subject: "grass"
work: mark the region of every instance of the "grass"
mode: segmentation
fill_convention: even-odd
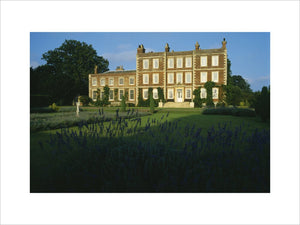
[[[107,122],[100,120],[96,123],[82,123],[75,127],[31,133],[31,192],[270,192],[269,156],[270,150],[269,124],[260,122],[256,117],[240,117],[217,115],[201,115],[201,109],[160,109],[154,114],[141,117],[128,119],[119,117],[111,121]]]

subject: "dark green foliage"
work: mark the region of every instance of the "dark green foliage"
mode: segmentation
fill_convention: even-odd
[[[150,112],[153,113],[154,113],[155,102],[154,101],[152,93],[150,96],[149,94],[150,102]]]
[[[53,100],[50,95],[30,95],[30,107],[42,107],[49,106],[53,101]]]
[[[30,108],[30,113],[50,113],[55,112],[51,107],[50,109],[47,105],[47,107],[36,107]]]
[[[123,112],[127,111],[126,110],[126,104],[125,97],[126,96],[122,95],[121,100],[121,107],[120,111]]]
[[[106,85],[105,84],[104,90],[103,101],[103,105],[106,106],[110,104],[109,99],[109,94],[110,88]]]
[[[232,75],[231,66],[231,62],[229,58],[227,58],[227,85],[232,85],[232,78],[231,80]]]
[[[228,105],[232,105],[236,106],[241,105],[253,107],[254,95],[250,87],[250,84],[240,75],[232,75],[231,68],[231,62],[228,58],[227,61],[227,85],[223,85],[224,95],[224,99],[227,104]]]
[[[89,96],[85,95],[82,95],[84,96],[80,96],[80,102],[82,102],[83,106],[88,106],[91,102],[92,104],[92,100]]]
[[[241,89],[238,86],[228,85],[223,87],[226,93],[226,103],[229,105],[238,106],[242,100],[242,93]]]
[[[199,87],[193,91],[193,95],[195,96],[193,102],[194,100],[194,107],[197,108],[202,108],[202,105],[204,101],[205,100],[201,99],[200,94],[200,87]]]
[[[215,83],[213,81],[209,81],[205,83],[204,86],[206,88],[207,94],[206,102],[206,106],[210,107],[214,107],[214,105],[212,97],[212,88],[215,87]]]
[[[163,88],[159,87],[157,88],[158,92],[158,101],[160,101],[161,100],[164,104],[166,101],[164,95]]]
[[[149,96],[150,94],[148,90],[148,99],[144,100],[143,97],[142,88],[139,88],[138,97],[138,102],[137,106],[140,107],[149,107],[150,105]]]
[[[264,86],[262,89],[261,93],[257,96],[256,105],[255,110],[256,112],[261,118],[264,122],[268,121],[270,118],[270,87],[268,88]]]
[[[117,102],[119,101],[118,96],[118,88],[115,88],[114,91],[114,101]]]
[[[109,99],[109,93],[110,89],[106,84],[105,88],[104,86],[103,99],[100,99],[100,89],[97,89],[97,98],[95,102],[90,102],[92,103],[96,106],[101,106],[99,107],[108,106],[110,104]]]
[[[135,104],[133,103],[127,103],[127,106],[130,107],[135,107]]]
[[[208,108],[203,111],[202,114],[207,115],[231,115],[235,116],[250,117],[255,117],[256,115],[255,111],[250,109],[236,108],[220,107],[216,107],[218,108]]]
[[[143,98],[142,92],[142,88],[139,88],[138,91],[138,102],[137,106],[139,107],[143,107],[145,104],[145,102]]]
[[[235,75],[231,77],[233,87],[234,86],[236,86],[240,88],[242,90],[240,91],[247,92],[251,92],[250,85],[242,76],[238,75]]]
[[[102,57],[97,55],[97,53],[92,46],[85,43],[74,40],[67,40],[59,47],[44,53],[42,59],[46,61],[46,64],[30,70],[31,94],[47,94],[53,97],[55,102],[59,102],[64,105],[70,105],[75,96],[80,95],[88,95],[88,74],[94,73],[95,64],[98,66],[98,72],[104,72],[108,70],[108,61]]]

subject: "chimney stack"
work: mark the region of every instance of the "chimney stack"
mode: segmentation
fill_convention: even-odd
[[[119,66],[117,66],[116,71],[124,71],[123,65]]]
[[[224,50],[226,47],[227,42],[226,42],[225,38],[223,38],[222,47]]]
[[[165,52],[169,52],[170,51],[170,47],[169,47],[168,43],[166,43],[165,50]]]
[[[140,53],[145,53],[145,49],[143,45],[144,44],[140,45],[139,45],[137,49],[137,53],[139,54]]]
[[[200,44],[199,46],[198,40],[195,45],[195,50],[199,50],[200,48]]]

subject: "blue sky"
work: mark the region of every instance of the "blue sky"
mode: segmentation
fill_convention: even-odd
[[[169,32],[165,33],[153,32],[125,32],[121,33],[117,32],[113,32],[89,33],[85,32],[79,33],[75,32],[71,33],[59,32],[32,32],[30,35],[30,65],[35,68],[46,63],[42,59],[42,54],[48,51],[59,47],[66,40],[73,39],[91,44],[98,54],[109,60],[109,69],[114,71],[117,66],[122,65],[127,70],[136,69],[136,50],[139,44],[143,44],[146,51],[162,52],[166,43],[168,43],[171,50],[178,51],[182,51],[193,50],[197,40],[201,49],[220,48],[223,38],[226,38],[228,57],[231,61],[232,65],[231,69],[233,75],[242,75],[249,83],[253,91],[261,90],[262,87],[270,85],[270,33],[266,32],[255,32],[211,33],[207,32],[203,33],[191,32]]]

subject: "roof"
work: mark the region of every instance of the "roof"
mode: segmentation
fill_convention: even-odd
[[[125,70],[121,71],[107,71],[101,74],[103,74],[118,73],[134,73],[137,71],[135,70]]]

